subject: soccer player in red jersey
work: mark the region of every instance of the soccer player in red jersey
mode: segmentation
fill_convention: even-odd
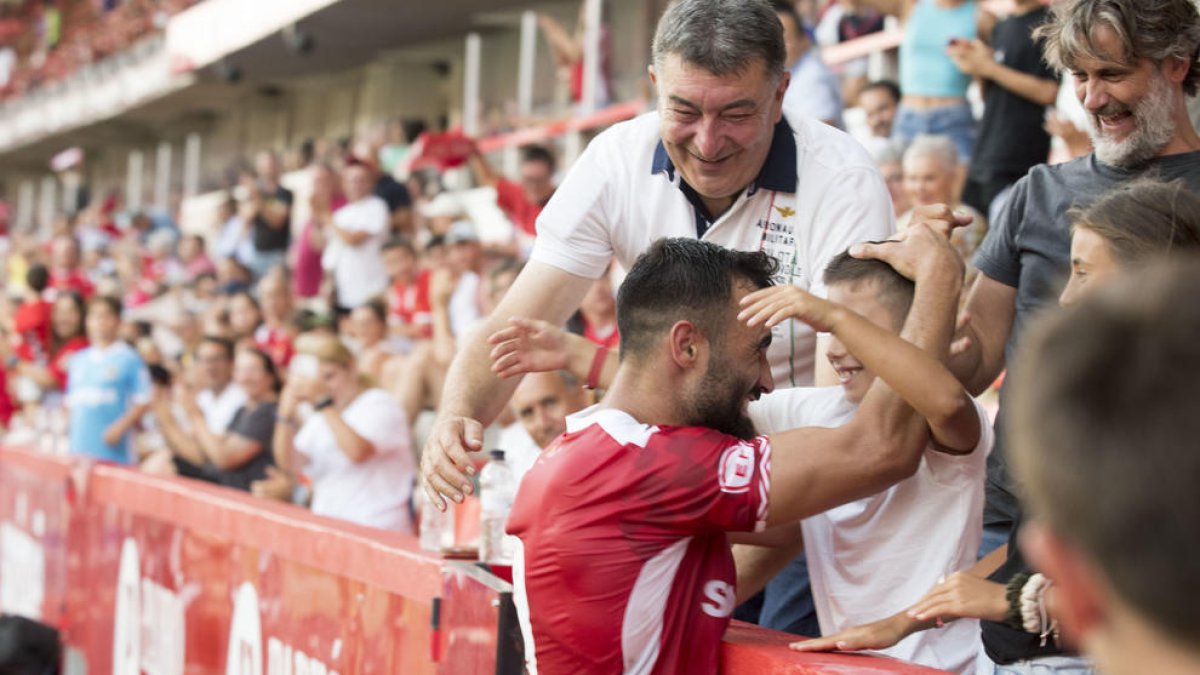
[[[618,323],[622,338],[620,367],[602,404],[568,419],[567,433],[546,449],[522,482],[507,528],[522,541],[513,572],[530,673],[711,673],[717,671],[720,640],[736,602],[734,567],[727,532],[762,533],[736,539],[750,543],[791,540],[801,518],[880,491],[915,472],[928,435],[926,422],[905,401],[920,407],[937,391],[960,388],[937,360],[947,349],[964,269],[949,245],[913,263],[917,292],[901,340],[848,310],[789,286],[770,288],[777,263],[766,254],[734,251],[689,238],[656,241],[632,268],[618,295]],[[835,334],[879,375],[852,421],[840,428],[803,428],[768,437],[755,437],[745,411],[746,403],[774,387],[766,357],[773,326],[793,317]],[[933,364],[914,374],[912,364]]]

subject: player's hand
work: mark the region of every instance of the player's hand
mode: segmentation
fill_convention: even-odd
[[[907,636],[908,632],[897,617],[890,617],[873,623],[853,627],[830,636],[795,642],[789,645],[790,649],[803,652],[844,651],[877,650],[891,647]]]
[[[492,371],[503,379],[532,372],[544,372],[567,368],[569,358],[564,331],[548,322],[520,317],[511,317],[508,326],[492,334],[487,341],[494,346],[490,354]]]
[[[430,433],[421,457],[421,479],[422,487],[431,503],[440,510],[446,510],[446,498],[459,502],[473,491],[471,481],[468,476],[476,472],[467,452],[482,450],[483,427],[478,421],[461,416],[448,416],[444,418],[439,416]]]
[[[957,572],[936,585],[908,611],[908,615],[918,621],[937,619],[975,618],[999,622],[1005,619],[1008,607],[1005,586],[964,572]]]
[[[950,243],[948,238],[925,222],[916,222],[887,241],[856,244],[850,248],[850,255],[862,259],[876,259],[887,263],[903,276],[914,281],[927,280],[933,278],[955,278],[961,283],[966,268],[960,256]]]
[[[749,294],[741,300],[742,308],[737,318],[751,326],[762,324],[771,329],[788,318],[800,320],[819,332],[827,332],[831,330],[831,315],[836,306],[797,287],[790,285],[780,285],[759,290]]]

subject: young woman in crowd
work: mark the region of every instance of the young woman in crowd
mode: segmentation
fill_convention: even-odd
[[[59,295],[52,305],[48,349],[46,353],[39,354],[32,343],[22,342],[16,351],[15,372],[35,384],[41,391],[41,403],[49,406],[58,404],[67,384],[67,363],[71,355],[89,346],[85,331],[86,306],[82,296],[69,292]]]
[[[279,464],[294,475],[304,474],[312,481],[311,510],[317,514],[340,518],[356,523],[410,534],[414,532],[409,505],[414,477],[412,445],[403,409],[389,393],[373,385],[360,371],[352,352],[337,338],[331,336],[301,343],[299,354],[315,357],[320,365],[315,381],[293,374],[281,399],[273,450]],[[312,411],[301,421],[302,408]]]

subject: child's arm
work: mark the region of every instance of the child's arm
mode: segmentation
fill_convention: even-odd
[[[495,345],[491,353],[493,371],[503,379],[531,372],[541,372],[564,369],[576,376],[581,382],[587,380],[600,348],[584,337],[570,333],[548,322],[512,316],[509,320],[509,326],[491,335],[488,339],[489,344]],[[619,362],[617,352],[609,350],[605,355],[598,375],[596,384],[599,389],[607,389],[615,375]]]
[[[864,366],[870,369],[927,420],[936,443],[951,452],[969,452],[977,445],[981,431],[979,418],[970,397],[950,371],[934,356],[845,308],[816,297],[794,286],[777,286],[750,294],[744,301],[746,308],[741,314],[753,324],[764,321],[771,327],[791,317],[826,325],[813,327],[833,333]]]
[[[866,354],[884,377],[900,380],[895,392],[888,381],[879,377],[869,389],[856,415],[844,426],[833,428],[806,427],[772,435],[771,477],[767,526],[798,519],[878,492],[914,474],[929,440],[928,425],[905,400],[907,396],[921,399],[922,408],[929,405],[926,386],[910,373],[899,370],[914,359],[911,352],[919,347],[934,353],[946,353],[953,328],[953,317],[963,276],[963,263],[944,238],[940,239],[923,223],[910,228],[933,238],[939,245],[915,261],[913,273],[918,280],[912,308],[900,335],[917,345],[893,343],[899,353],[878,355],[872,348]],[[783,289],[756,292],[743,299],[742,319],[753,325],[796,317],[819,331],[833,331],[847,335],[856,347],[861,340],[879,339],[881,330],[845,309],[805,293]],[[769,307],[771,295],[786,292],[800,306]]]

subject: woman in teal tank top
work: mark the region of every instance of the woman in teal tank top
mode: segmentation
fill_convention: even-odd
[[[949,54],[961,40],[963,44],[984,36],[995,22],[994,17],[978,7],[976,0],[859,0],[862,4],[899,17],[903,25],[904,34],[900,49],[900,82],[903,95],[893,128],[893,136],[906,143],[921,134],[948,136],[953,140],[964,165],[969,162],[976,135],[976,124],[966,97],[971,78],[959,70]]]

